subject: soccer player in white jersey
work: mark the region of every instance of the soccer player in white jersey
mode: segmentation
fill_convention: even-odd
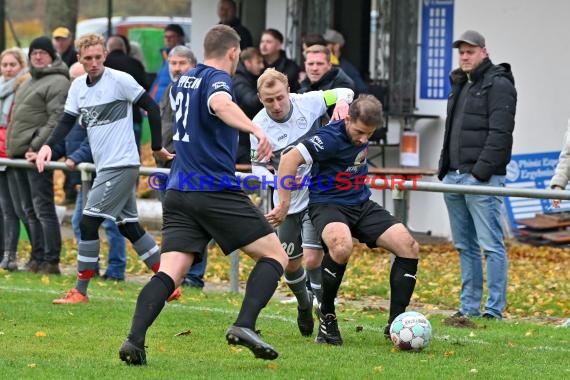
[[[274,69],[267,69],[260,77],[257,82],[258,95],[264,107],[253,119],[254,123],[260,126],[265,132],[273,146],[273,154],[270,162],[256,162],[257,139],[251,135],[252,163],[252,172],[259,177],[264,177],[262,183],[274,184],[275,177],[267,167],[268,163],[277,170],[282,153],[293,147],[314,131],[318,123],[314,123],[327,112],[327,107],[336,104],[333,114],[333,119],[343,119],[348,113],[348,105],[353,99],[353,90],[346,88],[340,88],[323,91],[314,91],[303,94],[290,94],[287,76]],[[302,179],[310,180],[311,165],[304,165],[298,173],[300,180],[300,189],[293,192],[291,205],[286,220],[277,228],[278,236],[290,260],[284,272],[286,282],[297,299],[298,307],[297,324],[302,336],[312,336],[314,324],[311,311],[313,296],[305,286],[307,273],[313,291],[319,303],[321,302],[321,263],[323,256],[320,238],[313,227],[308,214],[308,182]],[[275,190],[274,195],[274,204],[279,205],[279,199]],[[306,272],[302,265],[303,255],[305,259]]]
[[[153,272],[157,272],[160,265],[160,256],[159,249],[154,240],[138,223],[135,191],[140,162],[132,125],[132,104],[147,110],[150,125],[153,151],[165,161],[174,157],[161,144],[161,123],[159,107],[150,96],[129,74],[108,68],[103,65],[106,57],[105,41],[101,35],[92,33],[82,36],[77,42],[78,60],[84,67],[86,74],[79,77],[73,82],[68,94],[62,118],[56,128],[38,153],[36,164],[40,173],[44,170],[45,162],[50,160],[53,146],[64,139],[78,119],[81,126],[87,129],[88,138],[92,152],[97,175],[87,200],[80,223],[81,240],[78,244],[78,269],[76,286],[63,297],[54,300],[53,304],[72,304],[88,302],[87,289],[90,279],[94,276],[99,255],[100,245],[98,230],[104,219],[114,220],[119,226],[119,230],[133,245],[138,255]],[[180,289],[171,294],[171,299],[179,297]]]

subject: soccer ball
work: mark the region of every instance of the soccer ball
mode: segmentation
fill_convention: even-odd
[[[432,330],[430,322],[423,314],[412,311],[401,313],[395,318],[390,327],[390,337],[394,345],[401,350],[412,350],[419,351],[428,346],[432,334]]]

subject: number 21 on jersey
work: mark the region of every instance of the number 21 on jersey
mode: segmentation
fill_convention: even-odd
[[[188,120],[189,107],[190,99],[190,95],[184,92],[178,92],[174,100],[171,92],[170,97],[171,105],[174,104],[175,116],[175,130],[173,134],[173,140],[178,141],[189,142],[189,130],[187,126]]]

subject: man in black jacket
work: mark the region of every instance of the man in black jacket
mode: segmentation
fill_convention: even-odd
[[[503,186],[506,167],[510,160],[517,98],[513,77],[508,64],[494,65],[489,58],[484,37],[476,31],[467,31],[452,45],[458,49],[460,67],[451,73],[452,90],[449,96],[443,148],[441,154],[438,177],[448,184]],[[502,198],[494,196],[446,193],[444,197],[448,211],[454,244],[459,253],[462,285],[460,299],[460,307],[454,317],[481,316],[481,303],[483,291],[483,270],[481,256],[481,249],[486,257],[488,293],[483,316],[488,319],[501,319],[506,303],[507,277],[507,258],[501,222]]]
[[[265,68],[274,68],[288,77],[290,92],[295,94],[299,89],[299,74],[300,68],[295,62],[287,58],[283,46],[284,38],[281,32],[275,29],[270,28],[263,31],[262,34],[259,49],[263,57]]]
[[[305,61],[305,66],[306,78],[300,84],[300,88],[298,93],[303,93],[318,90],[328,90],[336,88],[349,88],[354,91],[356,97],[356,89],[353,80],[339,67],[333,66],[330,61],[331,53],[329,49],[325,46],[319,45],[311,45],[304,51]],[[327,111],[329,117],[331,116],[333,107],[329,107]],[[328,117],[320,121],[323,125],[328,121]]]
[[[74,43],[70,30],[65,27],[61,26],[53,30],[52,35],[52,42],[61,59],[69,68],[73,63],[77,62],[77,51],[75,50]]]
[[[240,37],[240,49],[244,50],[248,47],[253,46],[253,40],[250,31],[246,27],[242,25],[240,20],[237,16],[237,7],[235,1],[231,0],[220,0],[218,4],[217,12],[220,20],[218,24],[223,24],[231,27],[237,32]]]
[[[261,74],[264,68],[263,59],[261,54],[257,48],[249,47],[242,51],[240,55],[240,60],[237,67],[236,72],[232,79],[237,104],[244,112],[251,120],[263,107],[257,93],[257,79]],[[249,133],[239,132],[239,143],[236,163],[241,164],[247,164],[251,163],[250,154],[250,138]]]

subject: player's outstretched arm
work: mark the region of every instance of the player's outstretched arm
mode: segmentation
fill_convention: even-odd
[[[348,114],[349,108],[349,104],[352,103],[354,96],[354,91],[348,88],[335,88],[323,92],[325,103],[327,107],[335,105],[331,119],[334,120],[343,120]]]
[[[272,152],[272,146],[262,129],[255,125],[235,103],[224,93],[220,92],[220,95],[213,96],[210,100],[209,106],[216,116],[229,126],[244,132],[252,134],[258,139],[257,154],[257,160],[263,162],[267,161],[270,159]]]

